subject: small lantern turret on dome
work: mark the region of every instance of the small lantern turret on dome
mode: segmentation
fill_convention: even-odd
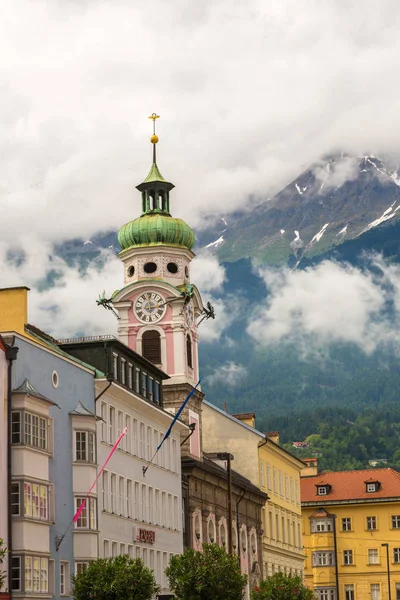
[[[171,183],[165,180],[158,168],[156,160],[156,145],[159,139],[155,131],[155,123],[159,116],[154,112],[149,118],[153,120],[153,135],[149,138],[153,146],[153,162],[150,170],[145,180],[136,187],[142,194],[142,214],[158,213],[162,213],[170,215],[169,198],[169,193],[175,186]]]

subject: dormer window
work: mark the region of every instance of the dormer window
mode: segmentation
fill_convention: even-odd
[[[317,495],[320,496],[324,496],[328,495],[331,489],[331,485],[321,483],[316,485],[317,491]]]
[[[366,483],[365,481],[366,487],[366,492],[369,493],[373,493],[379,491],[380,485],[381,485],[379,481],[367,481]]]

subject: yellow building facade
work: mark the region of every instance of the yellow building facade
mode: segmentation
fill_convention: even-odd
[[[263,532],[262,536],[263,576],[269,576],[279,571],[289,574],[303,576],[304,568],[304,557],[301,527],[300,473],[304,463],[279,446],[279,435],[275,432],[268,435],[255,430],[255,417],[253,413],[232,415],[203,400],[202,423],[203,447],[205,451],[229,451],[234,457],[233,468],[262,490],[268,494],[269,498],[263,510],[263,521],[260,525]]]
[[[304,546],[306,554],[305,573],[306,584],[315,590],[317,600],[387,600],[400,600],[400,474],[391,468],[316,474],[311,474],[301,479],[302,521]],[[390,579],[390,597],[387,591]]]

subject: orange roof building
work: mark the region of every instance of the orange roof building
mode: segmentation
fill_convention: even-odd
[[[310,474],[310,470],[305,471],[308,475],[301,478],[302,521],[304,548],[306,554],[305,577],[307,585],[315,590],[317,600],[384,600],[389,597],[388,592],[389,579],[392,600],[400,600],[400,473],[391,468],[381,468],[352,471],[330,472],[319,474]]]

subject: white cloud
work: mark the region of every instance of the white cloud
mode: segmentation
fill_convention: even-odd
[[[229,309],[229,298],[222,299],[211,296],[202,297],[205,305],[209,301],[215,309],[215,319],[210,318],[202,321],[202,322],[199,326],[199,334],[200,342],[204,342],[208,343],[218,341],[223,333],[233,321],[235,317],[235,311]]]
[[[330,189],[338,188],[346,182],[356,179],[359,173],[359,166],[358,159],[353,156],[343,156],[334,162],[322,162],[314,168],[314,174],[317,180],[324,188],[324,192]]]
[[[226,274],[224,267],[220,265],[216,256],[206,251],[203,251],[193,259],[191,270],[191,279],[196,285],[202,293],[221,290]]]
[[[396,265],[388,265],[380,258],[375,258],[373,262],[374,271],[369,272],[347,265],[341,265],[330,261],[326,261],[315,267],[300,271],[285,271],[280,273],[269,270],[261,271],[270,294],[256,317],[249,323],[248,332],[261,344],[266,345],[284,341],[297,342],[302,352],[312,352],[322,345],[333,342],[348,342],[356,344],[366,353],[370,353],[382,344],[398,344],[398,327],[400,323],[400,267]],[[384,310],[391,302],[395,309],[392,313]]]
[[[116,228],[139,213],[139,195],[133,187],[145,178],[150,162],[148,114],[156,109],[163,117],[159,123],[159,162],[162,172],[177,185],[172,198],[173,212],[196,224],[204,213],[233,211],[250,197],[266,197],[294,178],[302,168],[333,149],[352,151],[398,152],[397,100],[399,88],[400,42],[397,30],[400,6],[396,0],[367,3],[362,10],[347,3],[304,0],[267,3],[256,0],[208,0],[198,3],[156,0],[151,4],[122,0],[5,0],[2,5],[0,52],[8,66],[0,71],[1,108],[0,115],[0,177],[1,239],[22,238],[33,224],[40,239],[58,241],[77,235],[87,237],[101,229]]]
[[[117,319],[112,313],[96,305],[96,300],[104,288],[111,295],[114,290],[119,288],[123,279],[123,271],[121,261],[111,253],[104,251],[101,257],[90,266],[84,276],[76,267],[68,266],[62,259],[53,256],[51,246],[39,243],[35,237],[29,237],[21,249],[26,259],[19,265],[14,261],[7,260],[8,245],[0,244],[0,262],[4,265],[1,274],[1,287],[24,285],[30,288],[29,307],[29,321],[57,338],[68,337],[84,333],[89,335],[106,334],[115,334],[117,329]],[[47,290],[43,283],[52,273],[56,274],[53,287]]]
[[[209,386],[219,383],[224,383],[228,387],[237,387],[242,381],[246,375],[247,371],[245,367],[233,361],[229,361],[219,366],[207,379],[207,382]]]

